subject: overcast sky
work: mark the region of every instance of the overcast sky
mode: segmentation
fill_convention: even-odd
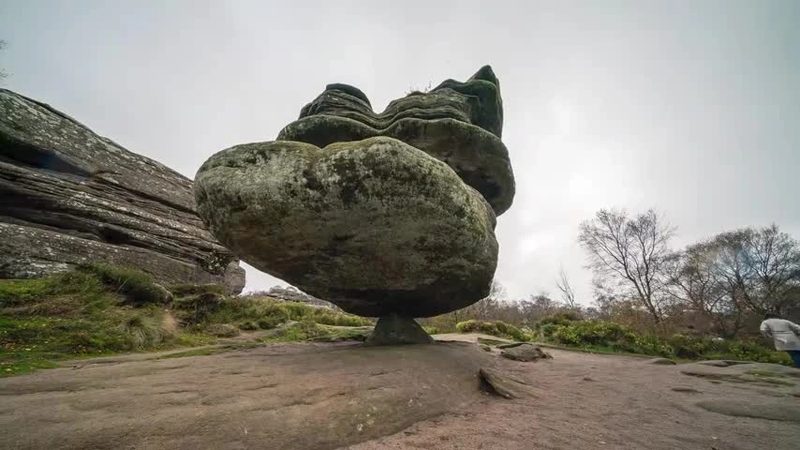
[[[305,2],[229,1],[82,1],[0,0],[0,37],[9,43],[0,56],[0,66],[10,73],[4,86],[52,105],[132,151],[149,156],[190,177],[211,154],[235,144],[273,139],[330,82],[343,82],[362,88],[377,111],[414,88],[434,86],[446,78],[466,79],[482,65],[491,64],[500,79],[505,109],[504,135],[518,183],[513,207],[497,220],[500,258],[496,277],[515,299],[546,289],[555,295],[554,277],[563,264],[584,303],[591,301],[590,273],[576,240],[578,225],[602,207],[623,207],[635,212],[655,206],[678,228],[677,246],[737,227],[775,223],[800,238],[800,202],[797,198],[800,155],[800,1],[593,1],[581,2],[491,1]],[[280,281],[247,267],[247,289],[264,289]]]

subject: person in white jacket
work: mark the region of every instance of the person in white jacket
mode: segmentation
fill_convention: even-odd
[[[795,367],[800,368],[800,326],[788,320],[777,318],[777,316],[772,314],[768,314],[760,326],[760,331],[768,338],[773,339],[776,350],[785,351],[789,354],[793,361]]]

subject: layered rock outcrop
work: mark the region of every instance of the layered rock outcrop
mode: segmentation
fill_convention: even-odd
[[[278,140],[307,142],[321,148],[336,142],[355,141],[377,136],[396,138],[448,164],[466,183],[480,192],[492,206],[498,216],[510,208],[515,192],[515,183],[507,149],[502,141],[503,108],[498,79],[489,66],[484,66],[466,82],[447,80],[427,93],[415,92],[391,102],[383,113],[374,113],[366,95],[356,88],[345,84],[329,84],[323,93],[302,109],[299,119],[285,127],[279,134]]]
[[[196,214],[191,180],[157,162],[126,150],[109,139],[99,136],[77,121],[47,105],[7,90],[0,89],[0,278],[20,278],[35,277],[66,270],[80,263],[102,262],[139,269],[150,274],[160,283],[224,284],[232,294],[240,292],[244,285],[244,270],[240,268],[236,257],[213,238]]]

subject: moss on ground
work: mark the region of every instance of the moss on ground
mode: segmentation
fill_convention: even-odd
[[[291,321],[306,323],[350,327],[371,326],[372,322],[368,319],[298,303],[280,302],[270,298],[225,296],[223,287],[208,285],[179,285],[167,290],[153,283],[149,276],[137,271],[104,265],[87,265],[70,272],[39,279],[19,280],[0,280],[0,376],[30,373],[36,369],[56,367],[57,361],[130,352],[145,352],[216,344],[219,337],[232,337],[244,331],[273,329]],[[323,340],[357,339],[363,333],[334,327],[316,335],[310,326],[303,332],[291,331],[281,337],[281,341],[318,339]]]

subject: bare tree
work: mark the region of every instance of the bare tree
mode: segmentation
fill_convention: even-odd
[[[800,283],[800,244],[787,234],[780,231],[776,224],[762,229],[749,228],[719,234],[711,240],[720,248],[719,269],[721,274],[738,295],[747,308],[758,314],[762,315],[768,312],[782,314],[799,301],[792,294]]]
[[[768,312],[787,315],[800,308],[800,244],[773,225],[762,229],[747,228],[718,234],[707,241],[691,245],[683,252],[673,255],[666,260],[669,273],[669,291],[674,298],[691,309],[709,318],[718,334],[733,338],[746,324],[746,316],[761,316]]]
[[[506,290],[504,286],[496,280],[493,280],[490,289],[489,295],[474,304],[463,309],[467,319],[488,320],[495,315],[501,303],[505,302],[507,297]]]
[[[561,268],[560,266],[558,278],[556,280],[556,284],[557,288],[561,293],[563,301],[566,307],[573,309],[577,307],[575,299],[575,294],[573,288],[572,288],[567,275],[562,266]]]
[[[667,257],[668,285],[667,290],[682,307],[701,315],[709,323],[716,334],[730,338],[735,337],[742,325],[742,305],[738,300],[736,284],[723,274],[720,266],[721,248],[713,242],[703,242],[689,246],[684,252],[677,252]]]
[[[625,296],[635,301],[648,312],[656,323],[662,322],[664,304],[670,297],[663,292],[665,279],[664,262],[669,253],[668,243],[675,231],[652,210],[630,218],[625,210],[602,210],[597,213],[595,219],[580,224],[579,242],[589,255],[590,267],[597,276],[614,278]]]

